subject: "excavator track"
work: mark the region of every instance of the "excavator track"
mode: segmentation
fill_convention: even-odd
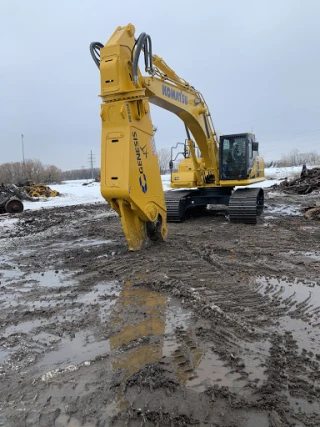
[[[169,191],[165,193],[165,199],[167,211],[167,222],[183,222],[185,219],[185,197],[191,192],[187,191]]]
[[[230,222],[236,223],[255,224],[257,223],[257,217],[260,216],[263,210],[264,202],[264,194],[262,188],[246,188],[242,189],[239,189],[234,192],[230,198],[229,203],[229,216]]]

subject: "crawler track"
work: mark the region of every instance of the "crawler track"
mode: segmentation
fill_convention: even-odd
[[[236,190],[231,196],[223,194],[219,195],[219,189],[209,190],[207,195],[206,191],[193,190],[185,191],[171,191],[167,192],[165,197],[167,210],[167,218],[168,222],[180,222],[184,221],[193,208],[204,207],[208,204],[212,204],[219,203],[219,196],[224,197],[224,202],[229,205],[229,215],[230,221],[235,223],[256,224],[257,222],[257,217],[263,212],[264,198],[264,194],[262,188],[246,188]],[[216,191],[211,195],[209,192]]]
[[[235,223],[256,224],[257,222],[257,216],[261,215],[263,210],[264,198],[263,190],[259,188],[247,188],[236,190],[230,198],[229,205],[229,217],[230,221]]]
[[[185,220],[185,198],[191,191],[170,191],[165,194],[165,198],[167,210],[167,222],[181,222]]]

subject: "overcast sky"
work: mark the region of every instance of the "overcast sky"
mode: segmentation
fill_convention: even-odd
[[[53,164],[65,170],[87,166],[90,149],[96,156],[96,166],[100,164],[100,102],[98,96],[100,89],[99,73],[88,52],[91,40],[106,43],[118,25],[134,24],[138,35],[142,32],[150,33],[153,43],[153,51],[163,58],[177,73],[202,92],[209,106],[216,129],[220,134],[253,131],[260,144],[260,152],[268,160],[278,158],[288,150],[297,149],[302,152],[317,150],[320,154],[320,0],[163,0],[159,1],[133,0],[110,1],[106,0],[0,0],[0,50],[1,54],[0,81],[0,163],[22,160],[20,134],[24,134],[25,158],[36,158],[47,164]],[[175,116],[152,105],[152,120],[158,128],[156,139],[157,148],[168,147],[185,139],[183,123]]]

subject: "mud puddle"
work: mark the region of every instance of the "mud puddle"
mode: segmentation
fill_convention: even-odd
[[[208,217],[170,225],[170,233],[164,245],[152,245],[139,253],[128,253],[119,217],[105,220],[107,207],[100,205],[62,208],[22,214],[25,218],[36,217],[35,227],[21,225],[10,237],[2,236],[0,273],[5,270],[5,276],[0,277],[0,365],[0,423],[10,427],[29,427],[37,425],[110,425],[115,415],[114,425],[218,425],[222,427],[319,426],[319,335],[320,314],[318,265],[320,228],[316,222],[306,221],[298,211],[299,198],[289,200],[299,215],[286,215],[284,208],[287,198],[283,197],[269,206],[257,227],[230,224],[218,218],[213,221]],[[259,293],[251,279],[259,271],[261,277]]]
[[[44,287],[69,286],[75,283],[69,276],[74,274],[74,272],[70,273],[69,271],[48,270],[41,272],[32,272],[34,273],[25,272],[21,269],[24,267],[28,267],[28,265],[19,264],[19,267],[13,261],[8,261],[4,263],[0,271],[0,284],[12,286],[12,283],[21,284],[24,280],[23,287],[30,287],[30,282],[38,283]]]
[[[263,413],[256,412],[251,414],[250,414],[246,422],[246,427],[270,427],[268,416],[267,414]]]
[[[2,348],[0,348],[0,367],[1,365],[1,364],[5,362],[6,358],[8,357],[10,353],[9,351]],[[0,369],[0,373],[1,375],[1,371]]]
[[[297,342],[298,347],[302,350],[306,350],[318,354],[320,353],[320,286],[315,282],[310,282],[290,281],[287,279],[280,279],[269,277],[261,277],[257,279],[257,288],[260,293],[268,297],[283,310],[282,314],[279,318],[275,327],[269,328],[272,331],[286,331],[292,333],[293,337]]]
[[[68,277],[68,272],[64,271],[65,272],[60,272],[56,270],[54,271],[47,271],[40,273],[29,273],[25,274],[23,278],[29,282],[33,282],[37,284],[42,287],[65,287],[70,286],[75,284],[74,280]]]
[[[2,332],[2,337],[6,338],[7,337],[14,334],[27,334],[31,332],[31,331],[45,323],[43,319],[35,319],[37,320],[28,321],[20,323],[16,325],[12,325],[5,329],[3,333]]]
[[[111,303],[110,307],[114,304],[108,299],[114,299],[118,297],[121,291],[121,287],[119,283],[115,281],[108,282],[103,282],[99,283],[93,287],[90,291],[83,294],[74,300],[81,303],[89,304],[96,303],[104,306],[104,308],[108,309]]]
[[[99,239],[95,240],[89,239],[80,239],[76,240],[68,241],[63,241],[51,245],[52,248],[63,249],[70,248],[68,249],[83,247],[99,246],[104,245],[110,245],[115,242],[114,241],[110,239],[103,240]]]
[[[1,284],[7,283],[12,281],[13,280],[21,279],[24,274],[21,270],[17,269],[15,265],[12,263],[8,264],[5,265],[10,267],[12,268],[1,268],[0,273],[0,280]]]
[[[43,357],[39,362],[37,366],[43,370],[46,368],[51,367],[65,368],[70,365],[77,365],[87,361],[88,363],[96,357],[108,354],[110,351],[110,345],[109,340],[96,341],[96,340],[89,331],[82,331],[75,334],[74,338],[62,338],[59,343],[59,349],[50,352]],[[46,338],[43,332],[39,338],[44,339]],[[47,338],[49,341],[49,334]]]
[[[170,357],[181,345],[181,335],[187,335],[186,329],[192,312],[182,308],[178,301],[160,293],[154,292],[145,288],[137,288],[133,286],[132,282],[126,282],[124,288],[121,292],[115,306],[112,320],[113,326],[120,331],[110,338],[111,349],[120,353],[113,362],[114,369],[124,369],[126,372],[125,378],[141,369],[148,364],[161,361],[165,357]],[[125,320],[123,314],[123,310],[128,313],[137,313],[137,320],[133,323],[129,319]]]
[[[199,359],[197,367],[194,371],[194,376],[188,379],[185,386],[190,386],[200,392],[211,386],[219,385],[219,387],[228,387],[233,393],[251,394],[253,390],[248,387],[248,383],[254,383],[256,388],[261,386],[267,377],[263,368],[269,355],[270,342],[266,341],[254,346],[249,343],[244,344],[241,350],[241,360],[237,361],[233,359],[234,355],[231,355],[231,363],[222,358],[216,353],[211,350],[202,352],[199,348],[197,354]]]
[[[287,253],[290,255],[298,257],[307,258],[318,261],[320,261],[320,252],[315,252],[317,251],[312,252],[308,251],[310,252],[297,251],[291,250]]]
[[[309,414],[316,413],[320,413],[320,406],[319,402],[308,402],[307,400],[300,398],[293,397],[289,395],[288,398],[289,403],[291,408],[294,412],[303,412]]]

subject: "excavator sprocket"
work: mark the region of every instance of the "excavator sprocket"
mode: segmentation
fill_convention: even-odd
[[[264,202],[264,191],[260,188],[246,188],[242,189],[237,189],[231,196],[229,202],[229,216],[230,222],[235,223],[257,224],[257,216],[260,216],[263,210]]]

